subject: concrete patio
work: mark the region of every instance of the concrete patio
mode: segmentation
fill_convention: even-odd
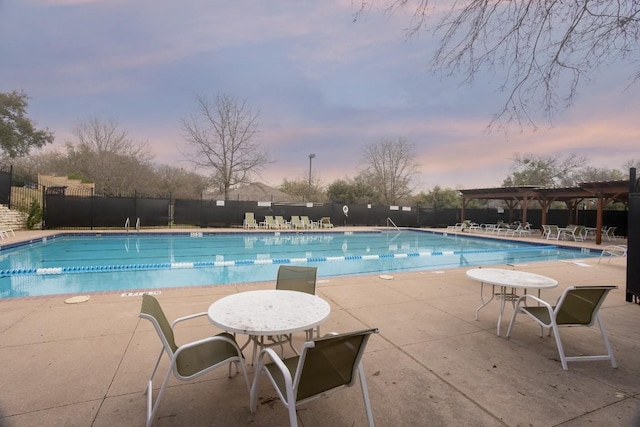
[[[601,311],[619,367],[613,370],[609,362],[569,363],[569,371],[562,371],[553,337],[539,338],[537,325],[521,316],[510,340],[496,336],[497,302],[481,310],[479,322],[474,319],[481,285],[465,276],[465,268],[443,271],[392,273],[393,280],[385,280],[377,275],[320,279],[318,294],[329,302],[333,310],[321,330],[341,332],[377,326],[380,332],[372,338],[363,360],[376,424],[382,426],[640,426],[640,306],[625,301],[626,257],[599,264],[594,258],[577,262],[553,261],[501,267],[537,273],[556,278],[561,286],[541,293],[543,298],[553,302],[569,285],[610,284],[620,287],[609,295]],[[146,422],[144,388],[161,343],[149,322],[138,318],[141,297],[115,294],[92,294],[89,301],[78,304],[64,304],[69,295],[0,300],[0,426],[141,426]],[[249,394],[240,375],[228,379],[224,368],[185,384],[172,378],[159,410],[155,426],[287,426],[287,412],[266,379],[262,381],[257,413],[249,412]],[[300,426],[361,426],[367,423],[358,386],[306,404],[297,410]],[[206,310],[213,301],[232,293],[274,287],[274,281],[252,284],[163,289],[158,297],[169,319]],[[562,329],[567,355],[605,351],[597,328]],[[177,328],[177,341],[183,343],[219,332],[204,317]],[[504,334],[513,309],[508,303],[502,325]],[[158,374],[166,372],[166,357]],[[298,345],[305,334],[298,334]]]

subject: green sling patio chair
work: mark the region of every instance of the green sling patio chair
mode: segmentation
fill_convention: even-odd
[[[627,257],[627,250],[628,250],[626,245],[608,245],[603,248],[601,253],[598,259],[599,264],[603,257],[607,258],[609,260],[606,262],[610,263],[611,259],[615,257]]]
[[[162,342],[162,347],[154,366],[146,388],[147,402],[147,412],[146,425],[150,426],[155,419],[161,398],[172,373],[179,380],[188,381],[224,365],[229,363],[229,377],[231,377],[231,364],[236,363],[236,373],[241,368],[248,391],[249,389],[249,382],[242,353],[233,336],[227,333],[223,333],[179,346],[175,342],[173,327],[180,322],[202,316],[207,316],[206,312],[194,314],[176,319],[173,323],[169,323],[159,303],[153,296],[143,294],[140,317],[151,321]],[[153,404],[153,378],[165,351],[170,359],[170,365]]]
[[[317,272],[317,267],[292,266],[286,265],[280,265],[278,271],[276,282],[276,290],[289,290],[303,292],[314,295],[316,294]],[[312,339],[314,330],[309,330],[307,333],[307,339]],[[316,329],[316,337],[320,334],[319,325]]]
[[[280,265],[278,271],[276,282],[276,290],[285,290],[302,292],[315,295],[316,291],[317,267],[292,266],[286,265]],[[288,343],[292,349],[297,352],[293,346],[293,338],[292,334],[284,335],[268,336],[269,343],[262,346],[280,346],[281,354],[284,355],[284,344]],[[313,339],[314,334],[314,329],[305,331],[307,340]],[[257,348],[254,344],[252,363],[256,359]],[[320,335],[320,326],[317,326],[315,330],[316,337]]]
[[[556,225],[543,225],[544,235],[542,236],[548,240],[559,240],[560,236],[560,230],[558,226]]]
[[[319,227],[324,229],[325,228],[333,228],[334,226],[331,222],[331,218],[329,217],[322,217],[319,222]]]
[[[276,282],[276,289],[281,290],[290,290],[303,292],[315,295],[316,290],[317,267],[292,266],[288,265],[280,265],[278,271]]]
[[[255,216],[253,212],[245,212],[245,217],[243,221],[243,228],[247,229],[254,228],[258,229],[258,224],[255,218]]]
[[[317,228],[318,224],[318,222],[314,222],[310,220],[308,216],[304,215],[302,216],[300,216],[301,222],[304,227],[308,229]]]
[[[304,229],[305,227],[301,220],[300,216],[294,215],[292,215],[290,221],[291,226],[295,229]]]
[[[359,378],[367,418],[369,427],[374,425],[372,412],[363,368],[361,359],[370,336],[379,331],[376,329],[369,329],[350,333],[330,335],[304,343],[300,355],[282,360],[271,348],[262,349],[258,360],[250,396],[250,409],[253,414],[257,408],[259,380],[262,372],[268,377],[284,406],[288,409],[290,426],[297,426],[296,408],[300,405],[323,396],[329,392],[353,386]],[[271,361],[267,363],[264,358],[267,354]]]
[[[518,313],[523,313],[528,315],[540,325],[540,336],[543,336],[544,328],[549,328],[549,336],[553,332],[563,369],[568,370],[567,362],[607,360],[611,362],[612,367],[616,368],[617,364],[601,318],[598,312],[607,294],[618,286],[574,286],[566,288],[559,299],[556,306],[552,306],[541,299],[528,294],[519,298],[512,316],[507,333],[508,339]],[[592,326],[597,321],[607,351],[607,355],[566,356],[563,348],[558,329],[559,326],[574,327],[581,326],[588,327]],[[529,299],[541,305],[529,306],[521,305]]]
[[[275,220],[274,216],[270,215],[266,215],[264,221],[260,222],[259,226],[261,227],[259,228],[274,229],[279,229],[281,228],[279,224]]]

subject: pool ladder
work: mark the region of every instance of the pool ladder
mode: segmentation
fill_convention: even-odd
[[[392,224],[395,229],[400,232],[400,230],[391,218],[388,217],[386,220],[387,222],[386,226],[389,227],[389,224]]]
[[[128,217],[125,222],[124,227],[127,232],[129,231],[130,225],[130,218]],[[136,221],[135,227],[136,231],[140,231],[140,218],[137,218]]]

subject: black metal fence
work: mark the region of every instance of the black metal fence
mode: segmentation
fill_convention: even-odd
[[[460,221],[461,209],[450,209],[434,210],[420,207],[382,206],[364,204],[346,205],[339,203],[305,204],[245,201],[224,201],[134,197],[85,197],[47,194],[45,198],[44,223],[46,228],[123,228],[128,219],[132,228],[138,219],[141,227],[189,226],[198,227],[241,227],[246,213],[251,211],[258,222],[264,221],[266,215],[280,215],[287,219],[294,215],[305,215],[316,221],[323,217],[329,217],[334,225],[366,226],[431,227],[445,227]],[[558,209],[548,211],[547,222],[563,227],[570,224],[579,224],[595,228],[596,220],[596,210],[579,211],[577,217],[570,217],[568,210]],[[464,218],[479,223],[509,222],[509,215],[500,209],[467,209]],[[617,234],[626,235],[627,211],[603,211],[605,225],[618,227]],[[541,228],[541,211],[528,209],[527,218],[534,228]],[[522,219],[522,211],[514,210],[510,216],[515,219]]]
[[[38,184],[38,178],[27,174],[18,174],[14,172],[12,166],[0,166],[0,204],[6,205],[11,209],[21,210],[27,212],[34,199],[41,207],[43,200],[42,188]]]
[[[130,227],[134,227],[138,220],[141,227],[191,226],[200,227],[241,227],[246,212],[253,212],[257,221],[263,222],[265,215],[280,215],[287,219],[294,215],[305,215],[316,221],[323,217],[329,217],[334,225],[367,226],[432,227],[445,227],[461,221],[461,209],[443,209],[435,210],[419,206],[383,206],[366,204],[346,205],[339,203],[301,203],[175,199],[171,197],[152,198],[137,194],[126,197],[106,197],[95,195],[93,191],[52,186],[46,187],[39,185],[37,177],[16,174],[11,167],[7,168],[0,167],[0,203],[15,209],[27,210],[34,199],[43,207],[43,227],[51,229],[76,228],[124,228],[128,220]],[[596,226],[596,210],[580,210],[573,217],[568,209],[551,209],[547,215],[547,223],[563,227],[570,224],[578,224],[592,227]],[[510,213],[505,209],[466,209],[464,218],[481,224],[522,220],[522,211],[514,210]],[[617,226],[617,235],[627,235],[627,211],[604,210],[603,225]],[[534,228],[541,228],[541,210],[528,209],[527,220]]]

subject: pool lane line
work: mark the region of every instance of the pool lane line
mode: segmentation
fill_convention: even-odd
[[[188,269],[210,267],[225,267],[259,265],[280,264],[287,264],[373,260],[397,259],[417,257],[463,255],[480,253],[513,252],[521,252],[535,250],[556,250],[559,246],[550,245],[533,248],[492,249],[486,250],[479,249],[471,250],[436,251],[400,253],[396,254],[390,253],[375,255],[369,254],[365,255],[323,256],[300,258],[280,258],[253,260],[253,259],[218,261],[161,263],[94,266],[57,267],[0,270],[0,277],[24,275],[53,275],[83,273],[139,271],[150,270]]]

